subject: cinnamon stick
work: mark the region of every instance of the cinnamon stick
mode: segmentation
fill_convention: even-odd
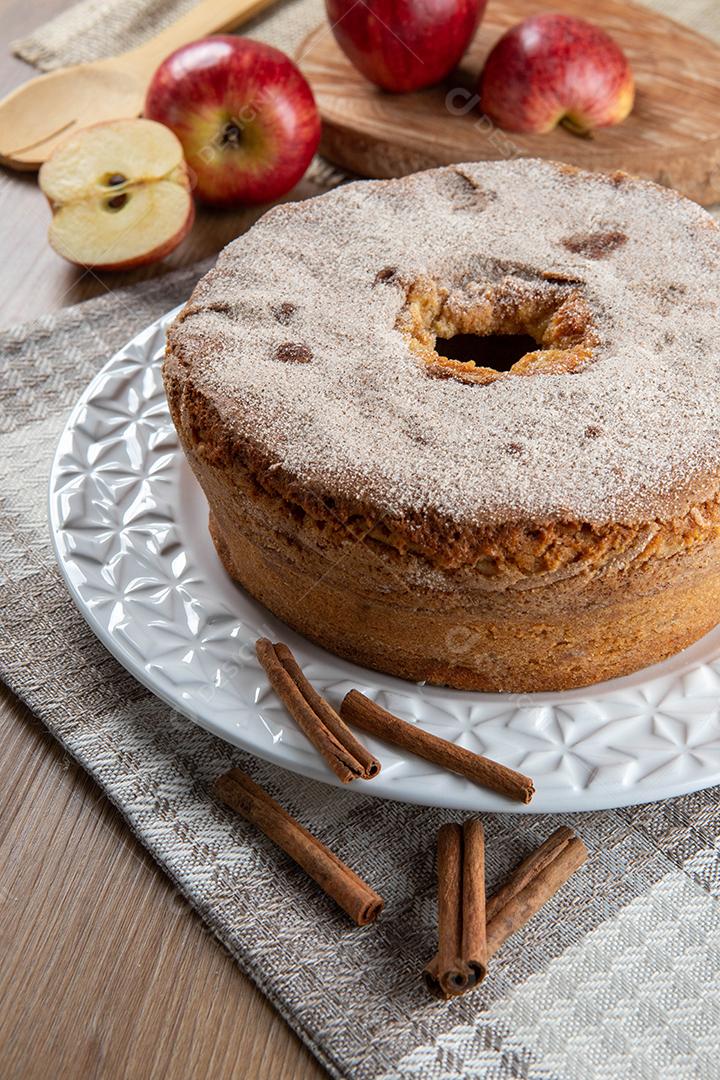
[[[487,902],[487,951],[490,958],[510,936],[525,925],[587,859],[587,846],[569,829],[564,827],[557,830],[534,852],[521,863],[502,886]]]
[[[345,697],[340,708],[341,717],[361,729],[449,770],[464,776],[474,782],[520,802],[530,803],[535,791],[533,781],[528,777],[497,762],[433,735],[414,724],[407,723],[381,707],[357,690],[351,690]]]
[[[472,988],[484,978],[487,970],[485,910],[484,836],[482,824],[476,819],[470,819],[462,828],[458,825],[445,825],[439,830],[437,848],[438,904],[438,952],[424,971],[425,984],[435,996],[448,998]]]
[[[462,885],[462,833],[459,825],[445,825],[439,830],[437,839],[438,921],[438,952],[423,973],[427,987],[435,996],[448,997],[465,990],[469,972],[462,959],[462,907],[461,903]]]
[[[482,981],[487,973],[486,906],[484,829],[479,819],[470,819],[463,824],[463,922],[462,955],[471,972],[470,987]]]
[[[331,851],[294,819],[258,785],[239,769],[234,769],[215,780],[215,791],[221,800],[256,826],[274,843],[284,851],[361,927],[375,920],[383,908],[383,899]]]
[[[380,772],[380,763],[355,737],[334,709],[311,685],[302,672],[290,649],[282,643],[274,644],[267,639],[259,639],[256,643],[256,654],[267,674],[271,685],[291,716],[342,782],[346,783],[358,778],[370,780]]]

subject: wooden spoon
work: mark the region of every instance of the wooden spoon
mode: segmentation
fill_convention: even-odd
[[[235,27],[269,5],[272,0],[203,0],[172,25],[135,49],[114,57],[64,68],[38,77],[20,86],[0,102],[0,163],[21,170],[36,170],[50,155],[58,143],[71,131],[105,120],[136,117],[142,112],[147,85],[160,62],[175,49],[197,38]]]

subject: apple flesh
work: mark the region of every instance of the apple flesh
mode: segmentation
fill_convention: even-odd
[[[112,121],[85,128],[61,143],[40,169],[39,184],[50,204],[53,215],[49,231],[49,241],[54,250],[72,263],[103,270],[128,269],[161,259],[178,245],[190,229],[194,218],[194,207],[180,143],[168,129],[151,121],[136,119]]]
[[[310,86],[293,62],[281,51],[262,43],[228,35],[216,35],[185,45],[166,58],[153,76],[146,97],[144,115],[167,125],[180,139],[189,166],[195,177],[195,195],[207,203],[224,206],[272,201],[287,193],[303,176],[317,148],[320,136],[320,122]]]
[[[480,109],[502,129],[522,133],[547,133],[561,123],[575,134],[587,135],[594,129],[618,124],[628,116],[634,104],[634,79],[628,60],[619,45],[603,30],[582,19],[554,13],[545,13],[530,17],[509,30],[497,43],[488,56],[479,83]]]
[[[326,0],[326,9],[333,33],[340,47],[352,63],[368,80],[384,90],[395,92],[413,91],[438,83],[455,67],[466,50],[482,18],[488,0],[340,0]]]

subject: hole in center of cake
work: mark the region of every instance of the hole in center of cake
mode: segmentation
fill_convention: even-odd
[[[447,338],[438,336],[435,345],[435,350],[438,356],[464,364],[470,363],[477,367],[488,368],[498,372],[508,372],[526,355],[537,350],[539,344],[530,334],[520,333],[494,333],[483,335],[468,333],[459,333]]]
[[[519,376],[549,376],[571,374],[581,371],[593,361],[598,342],[594,321],[580,281],[558,281],[556,271],[536,280],[510,275],[485,283],[463,278],[445,283],[429,277],[418,278],[406,287],[405,302],[396,319],[396,327],[403,335],[411,352],[423,362],[425,374],[432,378],[451,379],[470,385],[486,385],[501,379]]]

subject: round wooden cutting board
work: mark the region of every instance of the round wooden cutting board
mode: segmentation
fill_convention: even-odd
[[[541,9],[533,0],[490,0],[483,22],[459,69],[440,86],[412,94],[394,95],[378,90],[356,71],[338,47],[328,25],[319,26],[300,47],[296,58],[314,90],[323,121],[322,154],[348,171],[376,178],[394,177],[425,168],[464,161],[537,157],[558,160],[593,170],[622,170],[669,185],[705,205],[720,201],[720,47],[687,28],[648,9],[618,0],[596,0],[590,11],[584,0],[559,0],[551,9],[579,16],[588,15],[615,38],[628,55],[636,77],[637,95],[634,111],[622,125],[596,132],[593,138],[579,138],[560,128],[547,135],[518,135],[499,130],[478,111],[475,86],[485,58],[498,37],[513,24]]]

